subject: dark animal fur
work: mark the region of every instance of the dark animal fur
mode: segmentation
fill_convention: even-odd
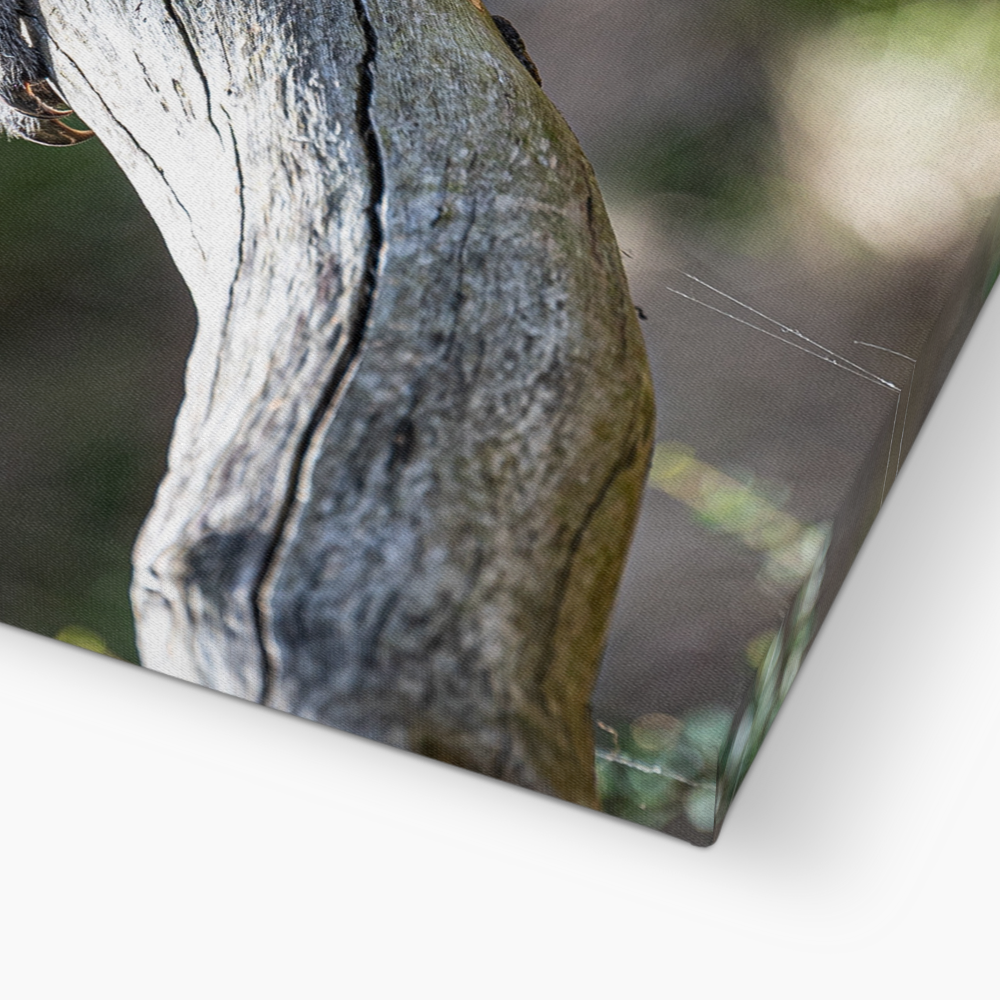
[[[71,128],[59,119],[71,113],[49,81],[50,72],[39,49],[27,41],[22,31],[27,15],[19,0],[0,0],[0,128],[9,135],[48,145],[73,145],[90,137],[94,133]]]

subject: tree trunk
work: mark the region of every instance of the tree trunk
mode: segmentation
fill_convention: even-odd
[[[200,323],[164,479],[135,549],[133,600],[142,661],[147,667],[575,801],[595,805],[590,700],[612,602],[639,504],[651,438],[652,398],[645,356],[616,245],[591,171],[564,121],[473,0],[40,0],[50,60],[64,95],[115,156],[151,212],[196,302]]]

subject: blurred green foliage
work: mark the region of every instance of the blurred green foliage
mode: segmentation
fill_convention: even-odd
[[[877,11],[894,11],[906,6],[924,0],[765,0],[764,6],[779,22],[798,28],[839,19],[845,16],[869,13]],[[761,6],[759,0],[743,1],[735,6],[744,8]],[[967,0],[971,4],[977,0]]]
[[[60,641],[106,655],[115,655],[101,636],[87,629],[76,626],[67,626],[58,632],[55,638]]]
[[[832,532],[828,524],[824,529],[824,544],[811,570],[799,589],[789,614],[773,637],[757,669],[754,687],[749,702],[719,748],[715,808],[716,831],[721,824],[737,790],[759,750],[765,737],[793,683],[817,627],[816,609],[826,568],[826,556]]]
[[[649,475],[649,485],[682,502],[689,510],[694,521],[708,531],[736,536],[744,546],[763,555],[758,581],[765,589],[796,589],[810,572],[827,541],[825,527],[800,522],[781,508],[789,490],[781,484],[763,480],[744,470],[739,479],[697,459],[693,448],[677,442],[658,442],[655,448]]]
[[[732,725],[732,713],[715,705],[694,710],[680,717],[663,714],[650,714],[616,727],[604,722],[598,722],[599,743],[596,760],[598,791],[604,811],[661,830],[682,815],[701,833],[708,833],[714,828],[716,775],[719,751]]]
[[[162,471],[169,432],[180,397],[182,367],[195,321],[190,300],[153,224],[128,182],[97,140],[68,149],[51,149],[20,141],[0,141],[0,620],[51,636],[95,636],[104,650],[135,661],[136,655],[128,596],[131,548]]]
[[[796,37],[864,15],[882,15],[865,21],[874,44],[883,44],[885,34],[903,37],[932,50],[967,16],[973,13],[983,25],[982,0],[758,0],[730,0],[709,17],[711,47],[727,53],[726,58],[717,59],[705,80],[705,90],[725,92],[729,99],[698,102],[698,112],[692,115],[683,102],[650,126],[635,131],[632,141],[623,143],[613,161],[602,166],[611,186],[632,194],[669,194],[671,219],[700,225],[745,225],[765,215],[771,204],[770,177],[776,172],[774,158],[779,152],[770,66],[776,57],[781,58]]]
[[[771,133],[768,127],[766,105],[738,109],[736,114],[702,122],[682,122],[667,124],[640,143],[630,148],[615,167],[619,185],[624,178],[632,195],[665,192],[686,197],[684,209],[675,204],[675,211],[703,221],[750,218],[766,206],[765,190],[752,180],[765,170]]]
[[[724,532],[764,557],[757,585],[792,589],[790,611],[780,626],[750,637],[745,648],[745,664],[733,664],[755,672],[748,705],[738,713],[718,705],[705,705],[678,716],[655,713],[633,719],[597,720],[595,726],[598,792],[604,811],[661,830],[679,821],[686,822],[705,843],[713,837],[795,677],[816,628],[816,606],[824,573],[832,526],[800,523],[780,508],[780,499],[788,492],[775,483],[759,483],[749,474],[744,483],[696,458],[693,449],[676,442],[660,442],[655,450],[648,484],[687,506],[693,521],[707,533]]]
[[[737,714],[720,706],[702,706],[679,717],[650,713],[632,721],[596,721],[596,767],[598,791],[603,811],[660,830],[682,818],[706,841],[713,838],[796,676],[816,627],[816,606],[824,574],[830,529],[823,527],[824,544],[802,582],[788,615],[778,630],[756,636],[748,645],[747,660],[755,670],[755,680],[747,706]]]

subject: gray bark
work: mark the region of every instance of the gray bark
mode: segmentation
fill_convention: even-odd
[[[197,304],[199,323],[165,477],[135,550],[133,598],[142,661],[147,667],[585,804],[595,805],[589,703],[613,598],[637,511],[650,447],[652,399],[644,351],[617,250],[591,170],[564,122],[480,8],[459,0],[40,0],[57,85],[124,168],[159,226]]]

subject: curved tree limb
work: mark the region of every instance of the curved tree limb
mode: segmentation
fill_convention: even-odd
[[[142,661],[148,667],[588,805],[596,804],[588,702],[644,479],[651,439],[652,397],[643,347],[617,249],[591,170],[562,119],[475,0],[40,0],[50,60],[61,92],[108,146],[148,206],[194,296],[200,320],[165,477],[136,548],[133,597]]]

